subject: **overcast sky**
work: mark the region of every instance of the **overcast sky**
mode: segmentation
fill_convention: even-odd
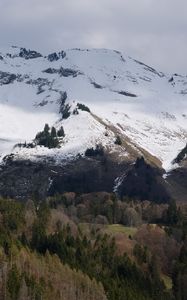
[[[76,47],[81,48],[107,48],[119,50],[126,54],[153,66],[162,71],[187,74],[187,0],[0,0],[0,46],[5,47],[11,45],[23,46],[46,53],[57,50]]]

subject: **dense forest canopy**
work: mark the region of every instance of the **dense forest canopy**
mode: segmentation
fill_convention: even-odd
[[[114,194],[98,193],[84,195],[68,193],[63,195],[47,198],[46,201],[38,202],[33,199],[23,203],[8,199],[0,199],[0,250],[1,266],[0,289],[2,299],[72,299],[145,300],[168,299],[185,300],[186,294],[185,282],[187,274],[187,246],[186,239],[187,227],[184,207],[177,207],[175,203],[159,205],[147,201],[141,202],[130,199],[119,200]]]

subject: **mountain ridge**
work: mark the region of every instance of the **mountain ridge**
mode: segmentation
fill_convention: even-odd
[[[0,152],[2,163],[6,165],[5,155],[11,155],[11,159],[18,161],[46,162],[51,160],[56,165],[63,164],[67,160],[76,160],[79,156],[84,157],[86,149],[102,145],[110,157],[118,163],[125,161],[129,164],[133,163],[137,158],[143,156],[154,167],[164,169],[169,172],[179,165],[172,164],[179,152],[185,147],[187,138],[187,104],[186,93],[187,77],[177,74],[167,75],[143,63],[114,50],[100,49],[73,49],[56,52],[44,56],[39,52],[18,47],[14,47],[4,52],[0,51],[1,58],[0,63],[0,135],[1,143]],[[58,130],[62,125],[66,134],[58,148],[49,149],[39,145],[35,147],[20,147],[14,145],[32,142],[38,132],[42,130],[46,123]],[[115,142],[118,136],[121,140],[120,145]]]

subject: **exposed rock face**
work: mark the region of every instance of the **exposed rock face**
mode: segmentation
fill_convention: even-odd
[[[6,160],[6,164],[1,168],[0,175],[0,196],[15,198],[21,200],[25,200],[34,197],[39,199],[43,199],[49,195],[61,194],[67,192],[84,193],[99,192],[104,191],[109,193],[113,192],[117,177],[119,178],[124,176],[124,178],[115,190],[121,197],[126,196],[132,197],[136,199],[153,201],[158,203],[167,202],[170,198],[169,192],[167,191],[166,184],[163,179],[161,172],[145,163],[143,159],[138,159],[135,165],[131,165],[127,163],[116,163],[107,155],[98,156],[90,158],[84,157],[79,157],[75,160],[71,161],[65,161],[60,165],[54,165],[54,162],[49,160],[45,163],[36,163],[29,161],[13,161],[10,155]]]
[[[46,192],[49,183],[48,178],[48,174],[45,170],[44,165],[30,163],[29,161],[24,161],[26,162],[21,162],[9,163],[1,169],[0,174],[0,194],[5,197],[15,198],[19,200],[28,199],[28,197],[35,197],[39,196],[43,198],[46,194]]]
[[[179,152],[177,156],[174,160],[173,163],[178,163],[182,162],[186,157],[187,159],[187,143],[186,146]]]
[[[62,59],[66,57],[66,55],[65,51],[62,51],[58,53],[55,52],[48,55],[47,57],[50,62],[56,61],[60,59],[61,58]]]
[[[43,73],[54,74],[58,74],[59,70],[54,68],[48,68],[42,72],[45,72]]]
[[[186,166],[185,164],[179,168],[172,170],[166,179],[166,180],[168,183],[167,188],[170,193],[175,200],[175,201],[179,202],[177,201],[187,202],[187,160],[186,162]]]
[[[41,199],[45,198],[48,194],[53,195],[57,193],[72,192],[81,193],[85,193],[102,191],[113,192],[113,187],[115,179],[119,174],[121,175],[127,167],[127,165],[114,163],[108,156],[99,156],[92,158],[88,158],[80,157],[72,161],[65,161],[64,164],[58,165],[54,165],[54,162],[49,160],[45,163],[36,163],[29,161],[13,161],[11,156],[7,157],[5,165],[1,167],[0,174],[0,195],[17,199],[24,200],[34,197]]]
[[[63,119],[64,113],[69,113],[70,106],[67,104],[65,104],[65,102],[67,98],[67,92],[59,92],[60,96],[59,101],[58,99],[59,107],[59,112],[61,115]]]
[[[144,69],[153,73],[159,76],[160,77],[164,77],[165,76],[162,72],[158,72],[153,68],[145,64],[144,63],[134,59],[135,62],[143,66]]]
[[[40,77],[34,80],[32,79],[28,79],[26,82],[26,84],[29,84],[37,86],[37,95],[40,94],[46,90],[44,89],[48,89],[50,88],[52,83],[47,79],[45,78],[40,78]]]
[[[100,89],[105,88],[103,86],[93,81],[91,81],[91,83],[95,88]]]
[[[69,68],[65,68],[61,67],[60,69],[51,68],[47,68],[47,69],[43,71],[44,73],[53,74],[59,74],[60,76],[67,77],[71,76],[76,77],[76,76],[81,74],[82,73],[77,70],[74,70]]]
[[[137,95],[135,95],[135,94],[124,91],[118,91],[117,93],[124,96],[133,97],[137,97]]]
[[[79,74],[81,73],[79,71],[68,68],[60,68],[59,72],[60,76],[67,77],[71,76],[75,77]]]
[[[17,76],[14,74],[0,71],[0,85],[8,84],[12,83],[16,80]]]
[[[26,48],[21,48],[20,51],[19,56],[26,59],[34,59],[40,57],[42,57],[42,55],[36,51],[30,50],[24,49]]]

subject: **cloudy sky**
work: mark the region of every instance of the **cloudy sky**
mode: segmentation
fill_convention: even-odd
[[[51,51],[75,47],[85,48],[107,48],[119,50],[156,68],[168,72],[176,72],[187,74],[187,0],[0,0],[0,46],[5,47],[11,45],[23,46],[41,51],[46,54]]]

